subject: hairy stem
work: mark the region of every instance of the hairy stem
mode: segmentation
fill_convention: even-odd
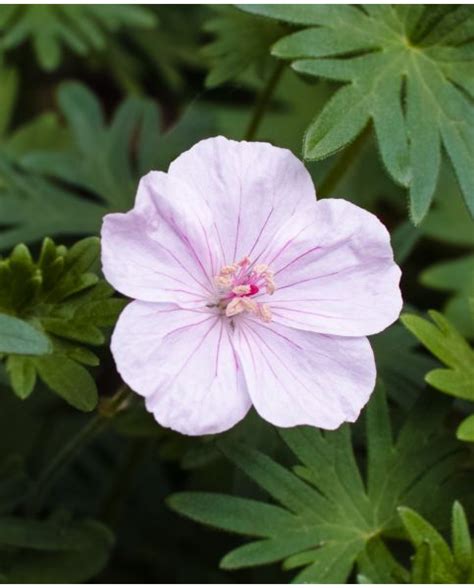
[[[361,147],[365,142],[370,133],[370,125],[367,125],[363,131],[344,151],[319,186],[318,195],[324,197],[333,195],[334,190],[354,163],[356,159]]]
[[[113,397],[104,404],[85,425],[83,428],[66,443],[61,448],[40,474],[38,478],[29,491],[27,498],[26,512],[30,515],[36,514],[41,508],[44,499],[47,493],[54,485],[61,476],[64,471],[88,443],[98,434],[108,426],[112,419],[118,411],[122,407],[128,393],[128,388],[122,385]]]
[[[281,61],[278,61],[272,74],[263,88],[256,101],[254,110],[247,129],[244,138],[249,141],[254,139],[271,98],[284,70],[285,62]]]

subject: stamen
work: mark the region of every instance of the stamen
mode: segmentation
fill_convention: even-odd
[[[270,307],[266,304],[264,303],[260,303],[262,304],[258,304],[258,314],[263,321],[266,322],[271,322],[272,318],[272,315]]]
[[[219,287],[219,288],[224,289],[231,287],[232,283],[232,278],[229,276],[223,276],[219,275],[214,278],[215,285]]]
[[[249,285],[237,285],[239,286],[235,286],[232,290],[232,292],[238,296],[243,296],[248,294],[251,293],[251,286]]]
[[[268,271],[268,266],[265,264],[256,264],[254,268],[254,272],[259,275],[261,275]]]
[[[233,265],[228,265],[223,267],[220,272],[219,275],[223,276],[226,275],[231,275],[235,274],[238,268],[238,265],[236,264],[231,264]]]
[[[275,292],[276,286],[274,281],[272,277],[266,277],[265,281],[265,285],[266,291],[269,295],[271,295]]]
[[[216,285],[219,290],[219,300],[216,306],[228,317],[232,317],[241,313],[247,312],[266,322],[270,322],[272,318],[271,308],[267,304],[258,302],[252,297],[259,293],[263,287],[268,295],[274,294],[276,288],[274,280],[274,272],[265,264],[258,264],[253,267],[250,258],[246,256],[237,262],[223,267],[214,279]]]

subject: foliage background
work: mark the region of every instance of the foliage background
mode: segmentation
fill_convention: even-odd
[[[447,537],[453,500],[461,500],[470,521],[474,515],[472,444],[473,353],[468,341],[474,337],[474,224],[467,208],[474,209],[473,7],[315,7],[103,6],[0,6],[0,254],[0,314],[24,318],[48,338],[34,344],[50,345],[47,359],[7,346],[7,324],[0,322],[0,496],[0,562],[0,576],[12,581],[181,582],[284,582],[296,577],[293,569],[310,564],[302,580],[423,581],[440,548],[448,571],[431,570],[431,578],[466,580],[465,566],[450,560],[437,538],[413,539],[421,524],[407,507],[417,510]],[[117,414],[110,401],[120,384],[106,342],[123,303],[98,278],[98,244],[95,239],[104,213],[131,208],[138,178],[150,169],[166,169],[171,160],[199,139],[218,134],[269,141],[305,158],[320,196],[344,197],[376,213],[390,230],[397,259],[402,267],[406,318],[372,340],[382,383],[366,416],[351,428],[355,459],[347,429],[326,438],[313,431],[309,451],[302,439],[279,433],[252,413],[232,431],[215,439],[188,439],[155,426],[137,399]],[[99,397],[98,433],[53,483],[41,485],[45,467],[92,416],[76,411],[94,409]],[[317,501],[320,494],[330,499],[331,521],[362,516],[362,533],[374,533],[375,541],[322,533]],[[216,500],[205,491],[269,502],[268,493],[294,513],[315,518],[317,534],[302,541],[301,524],[253,504]],[[395,479],[406,481],[392,498],[381,493],[383,518],[367,505],[380,490],[374,469],[395,467]],[[285,468],[302,462],[302,479],[311,480],[324,457],[327,477],[316,480],[312,506],[291,503],[303,482]],[[243,543],[236,533],[275,541],[226,558],[220,570],[219,559]],[[346,484],[360,514],[355,514],[338,484]],[[173,512],[234,532],[229,534],[209,529]],[[294,523],[294,544],[280,544]],[[287,559],[285,566],[245,567]],[[455,510],[458,540],[464,518]],[[436,326],[423,318],[431,308]],[[290,483],[290,499],[280,493]],[[377,542],[382,528],[386,543]],[[277,476],[271,482],[261,472]],[[433,498],[435,486],[444,488]]]

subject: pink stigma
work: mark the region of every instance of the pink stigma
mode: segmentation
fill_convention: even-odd
[[[271,311],[268,304],[258,302],[252,297],[260,293],[263,287],[267,294],[273,294],[275,290],[275,285],[272,272],[267,265],[261,264],[254,265],[249,258],[245,257],[241,261],[223,267],[214,280],[217,287],[219,300],[217,305],[229,318],[244,312],[251,313],[266,322],[271,321]]]
[[[259,287],[254,284],[250,284],[250,291],[247,295],[247,296],[251,296],[259,292]]]

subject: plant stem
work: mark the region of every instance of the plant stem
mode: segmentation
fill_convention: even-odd
[[[254,110],[244,137],[245,140],[249,141],[254,139],[269,102],[283,72],[285,65],[285,61],[278,61],[272,74],[263,88],[255,104]]]
[[[349,168],[352,166],[361,147],[370,133],[370,125],[367,125],[363,131],[343,152],[340,157],[319,186],[318,195],[324,197],[333,195],[334,190],[340,182]]]
[[[127,387],[122,385],[111,399],[106,403],[105,408],[99,409],[83,428],[64,445],[40,474],[37,480],[32,486],[28,494],[26,510],[29,515],[34,515],[40,510],[44,498],[46,494],[56,482],[67,467],[87,444],[98,434],[108,426],[112,419],[121,407],[128,393]]]

